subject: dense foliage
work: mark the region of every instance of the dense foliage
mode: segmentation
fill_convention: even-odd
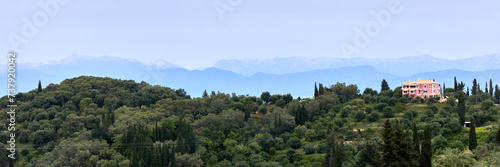
[[[50,84],[42,89],[40,81],[38,88],[26,93],[17,94],[16,132],[17,148],[16,160],[11,162],[6,157],[7,152],[2,152],[1,164],[13,163],[17,166],[240,166],[421,166],[498,166],[500,161],[500,148],[499,107],[494,105],[500,101],[498,86],[494,89],[491,81],[488,93],[473,89],[473,95],[463,93],[464,86],[463,82],[443,94],[449,101],[438,103],[439,97],[413,98],[401,95],[401,86],[391,90],[384,79],[381,92],[368,88],[361,93],[355,84],[338,83],[327,87],[322,84],[314,85],[314,98],[293,98],[291,94],[279,95],[264,91],[260,97],[203,91],[200,98],[192,98],[182,89],[175,89],[127,80],[83,76],[65,80],[59,84]],[[6,127],[9,120],[7,114],[1,114],[0,119],[3,124],[0,135],[3,142],[10,138]],[[472,120],[472,130],[463,127],[464,120]],[[6,96],[0,102],[2,107],[7,105]],[[1,108],[3,113],[7,112],[7,108]],[[7,147],[4,142],[0,147]]]

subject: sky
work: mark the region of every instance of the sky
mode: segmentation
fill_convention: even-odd
[[[429,55],[445,59],[460,59],[500,52],[500,1],[496,0],[473,1],[467,0],[444,0],[440,1],[420,0],[379,0],[375,1],[305,0],[224,0],[147,1],[113,0],[106,1],[90,0],[85,1],[55,0],[22,1],[0,0],[0,49],[6,54],[10,51],[18,52],[18,63],[46,63],[63,59],[74,54],[89,56],[111,56],[137,60],[145,63],[163,60],[188,69],[208,67],[223,59],[267,59],[275,57],[306,57],[310,58],[325,57],[349,58],[354,57],[377,58],[392,58],[408,56]]]

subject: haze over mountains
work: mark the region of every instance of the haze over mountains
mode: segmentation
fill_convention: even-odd
[[[448,60],[437,58],[429,55],[395,58],[332,58],[326,57],[314,58],[292,57],[281,57],[264,60],[252,59],[254,60],[222,60],[216,63],[213,67],[238,73],[249,76],[259,72],[275,74],[281,74],[299,72],[320,69],[328,69],[352,66],[369,65],[380,71],[399,76],[409,76],[424,72],[437,71],[449,69],[458,69],[470,71],[480,71],[492,69],[500,69],[500,54],[493,54],[487,55],[464,59]]]
[[[266,60],[221,60],[212,67],[198,70],[188,70],[162,60],[151,63],[144,63],[134,60],[106,56],[100,57],[90,57],[74,55],[62,60],[46,64],[18,64],[18,90],[24,92],[35,89],[40,79],[44,87],[50,83],[58,83],[65,79],[85,75],[98,76],[125,79],[132,79],[138,82],[143,81],[176,89],[183,88],[193,97],[199,97],[204,90],[228,93],[247,94],[259,96],[264,90],[276,94],[290,93],[295,97],[311,97],[313,93],[313,87],[315,82],[331,85],[340,82],[357,84],[362,92],[367,86],[379,91],[382,78],[386,79],[392,89],[400,85],[405,81],[420,79],[433,79],[441,83],[445,82],[450,88],[453,84],[453,77],[457,76],[458,80],[470,87],[473,78],[477,78],[479,83],[483,83],[481,87],[491,78],[495,84],[500,82],[500,54],[492,54],[465,59],[453,60],[445,60],[426,55],[393,59],[341,58],[317,58],[313,59],[293,57],[289,58],[274,58]],[[2,82],[0,86],[6,87],[6,83]],[[6,70],[2,70],[4,76]]]

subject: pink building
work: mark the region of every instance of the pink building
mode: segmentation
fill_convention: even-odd
[[[440,96],[441,94],[440,84],[431,80],[416,80],[418,81],[413,81],[405,82],[402,86],[402,95],[406,95],[407,94],[411,97],[419,97],[426,98],[432,96]]]

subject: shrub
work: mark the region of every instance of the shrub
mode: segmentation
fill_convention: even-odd
[[[356,111],[355,118],[357,122],[359,122],[363,121],[365,119],[365,115],[364,111],[358,111],[357,113]]]
[[[316,150],[313,144],[309,143],[305,145],[304,146],[304,151],[306,155],[313,154],[317,151]]]
[[[383,110],[384,116],[386,118],[390,118],[394,117],[394,112],[392,108],[392,107],[387,106],[387,108],[386,106]]]
[[[368,121],[370,122],[374,122],[378,121],[379,118],[379,114],[375,112],[372,112],[367,118]]]
[[[301,147],[302,145],[302,143],[299,138],[295,137],[292,137],[287,143],[288,146],[293,149],[297,149]]]

